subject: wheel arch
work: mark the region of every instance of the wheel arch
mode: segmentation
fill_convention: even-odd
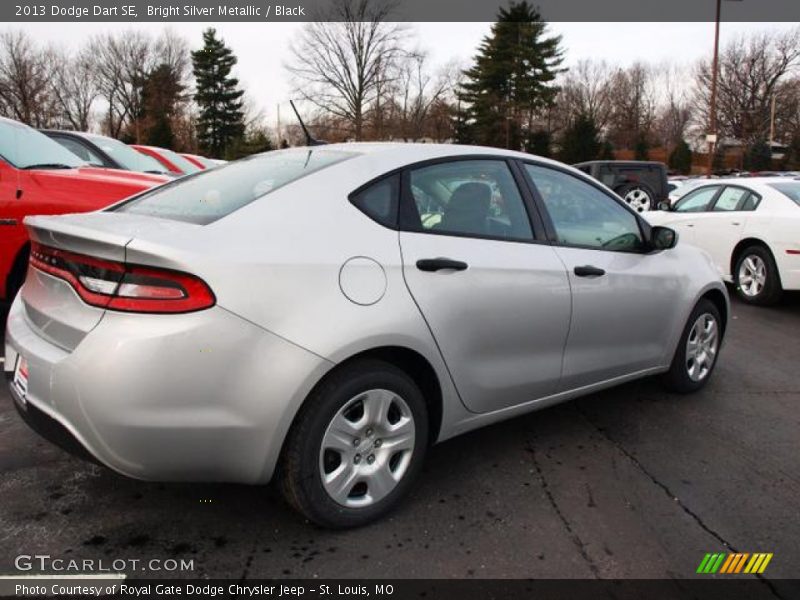
[[[297,408],[282,443],[282,450],[288,436],[288,432],[294,425],[309,397],[335,373],[356,361],[366,359],[375,359],[383,361],[398,368],[411,378],[420,389],[425,400],[428,411],[429,423],[429,445],[433,444],[438,438],[442,426],[444,402],[442,388],[437,372],[429,360],[419,352],[408,347],[396,345],[385,345],[371,348],[357,352],[338,362],[323,375],[315,384]]]
[[[746,248],[753,246],[757,246],[767,250],[772,258],[773,262],[775,262],[775,255],[770,247],[766,242],[759,238],[750,236],[742,239],[735,245],[731,254],[730,263],[730,272],[732,281],[735,283],[735,268],[741,254]]]
[[[700,299],[707,299],[718,309],[722,318],[721,328],[722,328],[723,337],[727,328],[729,316],[729,306],[725,295],[720,289],[712,288],[703,294]]]

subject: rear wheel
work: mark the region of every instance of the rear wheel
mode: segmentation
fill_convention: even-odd
[[[780,299],[782,292],[778,271],[771,253],[762,246],[751,246],[746,248],[739,254],[734,269],[734,278],[736,291],[739,297],[746,303],[757,305],[771,305],[777,303]]]
[[[696,306],[688,319],[673,359],[670,369],[664,376],[664,382],[667,388],[678,393],[689,393],[697,391],[706,385],[715,367],[723,332],[720,312],[712,302],[703,298]]]
[[[279,477],[282,490],[288,502],[310,520],[325,527],[338,528],[361,526],[380,517],[394,507],[408,490],[424,459],[428,437],[428,419],[424,398],[413,380],[402,371],[383,361],[369,359],[354,362],[333,373],[307,400],[288,436],[281,462]]]

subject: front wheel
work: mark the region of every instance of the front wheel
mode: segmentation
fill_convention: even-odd
[[[667,388],[678,393],[689,393],[697,391],[706,385],[715,367],[722,337],[722,322],[720,312],[712,302],[703,298],[697,304],[688,319],[669,370],[664,377],[664,382]]]
[[[739,297],[746,303],[757,305],[772,305],[779,301],[782,291],[777,268],[770,252],[761,246],[751,246],[742,251],[737,260],[734,270],[735,289]]]
[[[423,462],[428,440],[428,421],[425,401],[418,387],[407,374],[388,363],[371,359],[354,362],[333,373],[307,399],[287,439],[279,473],[282,490],[288,502],[310,520],[319,525],[334,528],[356,527],[377,519],[395,506],[407,491]]]

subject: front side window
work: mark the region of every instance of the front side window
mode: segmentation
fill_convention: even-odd
[[[530,223],[521,195],[507,163],[501,160],[458,160],[412,170],[409,177],[414,210],[412,230],[435,233],[492,238],[513,241],[531,241],[533,237]]]
[[[679,200],[674,209],[675,212],[703,212],[708,210],[710,204],[719,189],[719,186],[709,186],[691,192]]]
[[[715,212],[723,212],[740,210],[740,207],[743,202],[750,194],[749,190],[737,187],[726,187],[720,194],[715,203],[713,210]]]
[[[558,242],[565,245],[585,247],[616,251],[640,251],[644,246],[642,235],[636,216],[604,192],[572,175],[555,169],[530,164],[526,164],[525,169],[539,192],[555,229]]]
[[[118,212],[138,214],[205,225],[226,216],[276,189],[324,168],[352,157],[357,153],[315,148],[311,149],[291,149],[256,155],[187,177],[178,179],[139,195],[127,202],[117,205],[111,209]]]

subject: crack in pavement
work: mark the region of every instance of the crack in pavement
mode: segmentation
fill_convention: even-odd
[[[701,516],[686,505],[666,484],[662,482],[641,463],[636,456],[624,447],[621,443],[609,436],[605,429],[601,427],[589,417],[580,405],[576,401],[573,405],[580,416],[605,439],[610,443],[640,471],[676,503],[683,512],[691,518],[706,532],[715,538],[733,553],[741,552],[720,534],[705,523]],[[785,600],[777,590],[772,582],[761,574],[756,574],[757,578],[768,587],[773,595],[781,600]]]
[[[569,521],[561,510],[553,494],[545,477],[537,457],[535,445],[532,438],[528,437],[526,440],[526,449],[531,455],[532,462],[543,491],[548,501],[553,509],[578,550],[581,556],[587,564],[594,576],[599,579],[600,577],[599,569],[589,555],[585,544],[578,534],[574,530]]]

